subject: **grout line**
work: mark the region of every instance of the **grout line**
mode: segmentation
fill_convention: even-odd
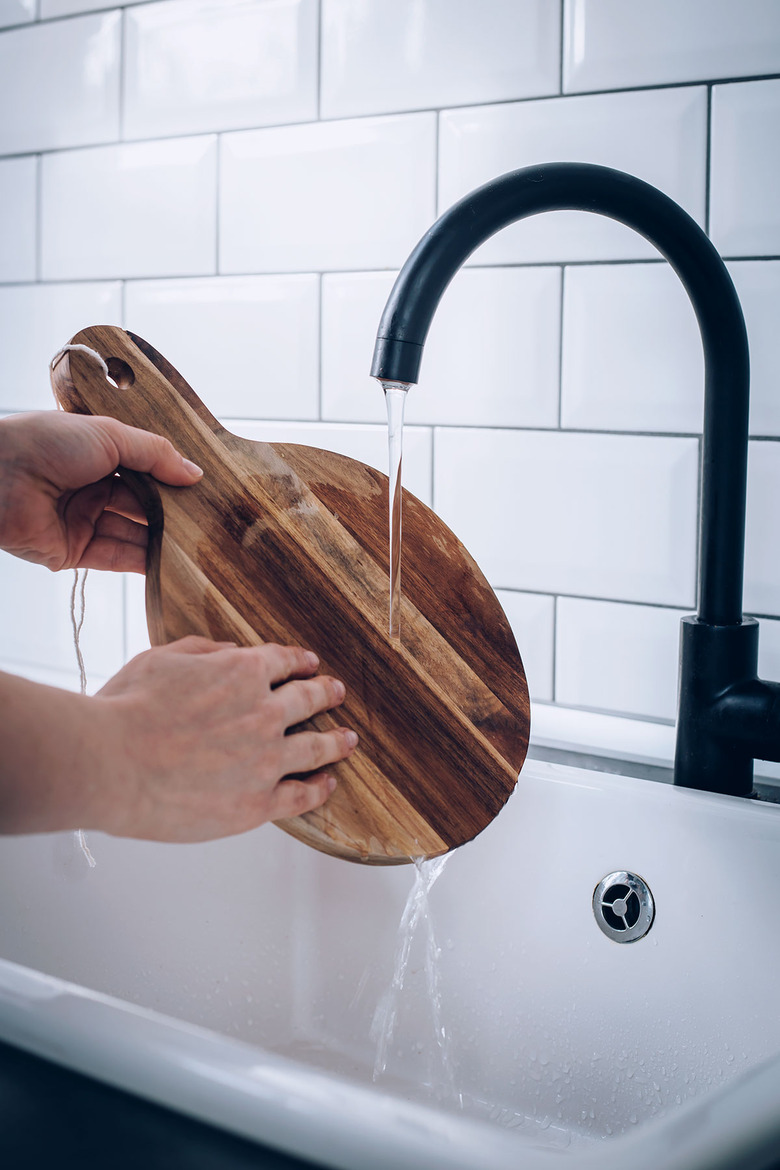
[[[438,217],[440,213],[439,207],[440,189],[440,134],[441,112],[440,110],[436,112],[434,155],[434,216]]]
[[[698,613],[700,606],[699,590],[701,586],[701,547],[703,520],[702,511],[702,487],[703,465],[703,442],[700,435],[697,442],[697,460],[698,468],[697,481],[696,516],[697,520],[696,529],[696,536],[694,548],[695,554],[695,571],[694,580],[696,584],[696,608]],[[743,567],[744,565],[744,551],[743,553]]]
[[[664,259],[649,259],[567,261],[512,262],[489,264],[468,264],[463,267],[469,271],[488,271],[492,270],[587,267],[654,265],[663,265],[667,263]],[[394,265],[385,267],[321,269],[310,268],[279,270],[218,272],[220,276],[279,278],[307,275],[398,275],[399,267]],[[149,273],[132,276],[126,279],[151,281],[194,279],[215,275],[205,271],[196,273],[184,272]],[[66,276],[44,279],[39,283],[52,284],[78,283],[124,279],[122,273],[105,276]],[[724,256],[726,263],[775,263],[780,261],[780,255]],[[0,287],[23,286],[34,282],[28,280],[0,281]],[[43,159],[49,152],[14,157]]]
[[[559,338],[558,367],[558,417],[557,426],[559,430],[563,429],[562,424],[563,373],[564,316],[564,285],[566,274],[566,265],[561,265],[560,272],[559,313]]]
[[[44,17],[40,14],[42,0],[36,0],[35,15],[32,20],[19,22],[4,26],[0,30],[0,34],[32,27],[38,24],[46,26],[54,24],[60,24],[89,17],[111,13],[119,9],[125,10],[130,7],[139,7],[155,1],[153,0],[117,0],[113,4],[109,0],[99,7]]]
[[[43,156],[39,153],[36,157],[35,193],[36,202],[35,215],[35,283],[40,283],[42,276],[42,242],[43,220],[43,184],[42,180],[43,162]]]
[[[708,236],[710,232],[711,181],[712,121],[712,92],[713,88],[710,84],[707,89],[705,158],[705,195],[704,218],[704,229]]]
[[[322,0],[319,0],[317,7],[317,72],[316,95],[316,120],[321,121],[322,93]]]
[[[556,702],[557,680],[557,651],[558,629],[558,596],[554,594],[553,599],[552,649],[551,691],[552,697],[552,702]]]
[[[118,81],[119,88],[118,95],[118,142],[123,142],[125,138],[125,80],[126,58],[126,25],[125,10],[122,9],[120,19],[120,39],[119,46],[120,56],[119,60]]]
[[[435,428],[430,428],[430,433],[429,437],[431,460],[430,490],[431,508],[435,511],[434,501],[435,495]]]
[[[563,86],[564,76],[564,39],[565,17],[565,0],[560,0],[560,8],[559,13],[560,17],[559,40],[559,95],[564,97],[564,90]]]
[[[429,105],[413,109],[389,110],[339,117],[265,123],[249,126],[222,126],[219,133],[255,133],[262,130],[281,129],[341,122],[358,121],[404,116],[414,116],[424,113],[479,109],[532,102],[567,101],[572,98],[614,95],[618,97],[624,93],[641,92],[651,93],[665,89],[679,89],[702,88],[707,85],[736,84],[751,81],[780,80],[780,73],[766,75],[750,76],[723,80],[676,83],[577,93],[538,95],[527,98],[516,98],[499,101],[472,102],[466,105],[445,106],[433,108]],[[180,138],[205,137],[216,132],[202,129],[195,131],[157,134],[122,140],[129,143],[148,143]],[[65,153],[75,150],[95,149],[116,144],[112,141],[108,142],[100,141],[57,147],[55,153]],[[32,150],[4,157],[37,153]],[[3,34],[6,30],[0,30],[0,39]],[[32,27],[28,24],[20,27]]]
[[[436,477],[435,473],[437,446],[437,427],[431,427],[431,504],[432,510],[438,514],[436,483]]]
[[[405,422],[405,430],[416,431],[424,430],[493,432],[518,434],[561,435],[577,435],[597,437],[679,439],[700,441],[700,432],[690,433],[655,432],[641,431],[591,430],[563,428],[559,431],[554,427],[513,426],[497,424],[453,424],[431,420]],[[249,418],[243,415],[223,417],[252,422],[319,422],[332,427],[382,427],[386,424],[369,417],[332,418],[327,416],[320,419]],[[780,435],[751,437],[750,442],[779,443]]]
[[[221,133],[217,135],[216,148],[215,181],[215,244],[214,275],[221,276],[221,199],[222,185],[221,180],[223,145],[222,147],[223,137]]]
[[[617,718],[624,720],[673,728],[676,723],[676,718],[641,713],[620,708],[612,708],[593,706],[581,703],[562,702],[546,700],[535,698],[532,703],[549,707],[556,707],[565,711],[574,711],[597,715]],[[569,749],[590,756],[594,754],[598,757],[598,749],[575,748]],[[564,746],[561,750],[567,750]]]
[[[318,366],[318,421],[323,422],[323,391],[324,387],[323,368],[323,323],[324,307],[323,284],[323,274],[320,272],[318,280],[318,340],[317,338],[319,359]]]
[[[631,606],[649,610],[662,610],[685,615],[691,612],[695,607],[693,601],[690,606],[657,602],[641,601],[618,597],[606,597],[546,590],[538,590],[516,587],[508,587],[490,582],[492,588],[503,593],[516,594],[552,598],[555,603],[555,611],[557,617],[557,608],[559,600],[570,600],[603,604]],[[776,618],[769,617],[769,620],[780,620],[780,615]]]
[[[424,427],[429,426],[448,431],[475,431],[517,434],[562,435],[651,438],[683,440],[700,439],[701,431],[691,432],[607,429],[597,428],[561,428],[560,433],[555,426],[545,427],[537,425],[524,425],[495,423],[450,423],[438,420],[416,420],[413,425]],[[780,435],[770,437],[769,441],[780,441]]]

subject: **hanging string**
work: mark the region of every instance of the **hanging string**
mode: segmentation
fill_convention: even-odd
[[[85,617],[85,591],[88,569],[84,568],[82,576],[78,569],[74,569],[74,578],[70,601],[70,615],[73,634],[73,640],[79,671],[80,693],[85,696],[87,689],[87,680],[84,660],[80,644],[80,637]],[[77,351],[84,352],[96,359],[102,368],[105,376],[109,377],[108,367],[100,354],[92,348],[82,344],[68,344],[58,351],[51,360],[49,369],[53,370],[58,362],[66,352]],[[96,866],[96,862],[88,846],[84,829],[79,829],[74,832],[75,839],[91,869]],[[58,410],[63,408],[54,395]]]
[[[74,644],[80,676],[80,691],[82,695],[86,693],[87,682],[83,656],[80,646],[80,636],[84,621],[85,613],[85,589],[88,570],[85,568],[81,577],[78,569],[74,569],[74,579],[70,603],[70,612]],[[77,619],[76,612],[77,592],[78,594],[79,613]]]
[[[74,579],[70,602],[70,612],[74,646],[78,663],[80,679],[80,693],[85,696],[87,688],[87,680],[83,656],[80,644],[80,638],[85,616],[85,591],[88,569],[84,569],[81,575],[78,569],[74,569]],[[74,834],[78,845],[91,868],[96,867],[96,862],[88,846],[84,829],[77,829]]]
[[[66,353],[71,352],[82,352],[94,358],[100,365],[106,378],[110,378],[108,367],[104,359],[97,351],[90,347],[80,343],[75,344],[68,344],[62,347],[54,356],[50,362],[50,370],[54,370],[57,364]]]

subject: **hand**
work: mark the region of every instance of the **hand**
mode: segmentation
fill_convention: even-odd
[[[269,644],[247,649],[192,636],[143,653],[128,663],[93,699],[93,741],[109,746],[109,757],[96,762],[104,786],[98,797],[102,807],[81,824],[125,836],[165,841],[200,841],[244,832],[266,822],[302,814],[323,804],[336,785],[325,767],[351,754],[357,742],[356,733],[340,728],[325,732],[290,730],[319,712],[337,707],[344,699],[344,685],[331,677],[312,677],[318,666],[316,655],[302,649]],[[284,778],[309,771],[314,773],[306,780]]]
[[[55,570],[80,567],[145,572],[147,535],[145,517],[134,494],[115,473],[118,466],[151,474],[161,482],[176,486],[189,486],[201,479],[202,471],[176,451],[167,439],[105,417],[76,415],[52,411],[16,415],[0,421],[0,547],[22,558]]]

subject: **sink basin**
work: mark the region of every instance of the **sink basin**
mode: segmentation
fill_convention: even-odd
[[[88,835],[97,866],[90,870],[72,834],[0,839],[0,1038],[241,1133],[331,1166],[360,1170],[416,1166],[492,1170],[555,1166],[694,1169],[769,1165],[780,1144],[780,1019],[774,1009],[780,954],[775,895],[780,881],[780,807],[531,760],[504,811],[482,835],[449,857],[412,941],[402,992],[390,995],[400,918],[417,873],[412,866],[367,869],[317,854],[270,826],[240,837],[198,846],[173,846]],[[646,935],[620,944],[598,928],[593,892],[606,875],[622,871],[638,876],[651,890],[655,915]],[[396,1010],[385,1070],[376,1074],[375,1016],[380,1003]]]

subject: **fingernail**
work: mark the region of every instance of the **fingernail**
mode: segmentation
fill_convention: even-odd
[[[319,664],[319,658],[314,652],[310,651],[306,651],[305,656],[306,664],[314,670]]]
[[[184,458],[183,461],[184,467],[191,473],[200,476],[204,475],[203,469],[189,459]]]
[[[359,740],[357,733],[352,730],[347,730],[344,734],[345,741],[350,748],[352,748],[356,746]]]
[[[335,680],[335,688],[336,694],[339,699],[343,699],[346,694],[346,688],[344,684],[339,680]]]
[[[326,777],[326,785],[329,792],[332,793],[337,785],[337,781],[336,777],[329,773]]]

